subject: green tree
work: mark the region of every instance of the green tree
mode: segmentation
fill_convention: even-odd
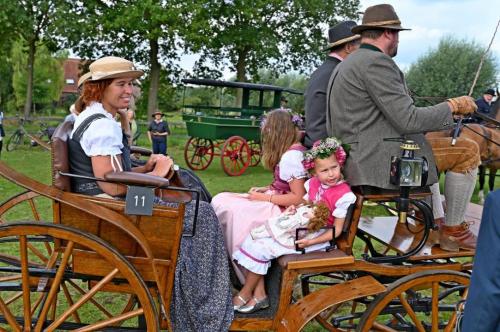
[[[59,100],[64,83],[64,76],[63,63],[67,55],[63,53],[58,56],[54,57],[45,45],[37,46],[37,56],[34,64],[32,101],[34,104],[45,105],[55,102]],[[13,87],[16,100],[16,106],[21,108],[26,102],[28,91],[25,83],[29,72],[25,65],[28,56],[23,48],[23,43],[17,41],[12,48]]]
[[[27,53],[26,62],[24,65],[27,69],[26,82],[26,94],[24,108],[24,114],[25,118],[29,118],[33,100],[35,60],[38,46],[44,44],[52,44],[52,28],[55,24],[57,19],[62,17],[60,11],[61,0],[18,0],[16,1],[2,1],[2,6],[3,15],[8,20],[0,19],[1,27],[3,31],[9,31],[15,38],[23,41]]]
[[[151,115],[158,106],[158,92],[163,80],[159,79],[161,75],[174,76],[177,72],[174,62],[178,57],[178,48],[183,44],[178,32],[180,28],[190,24],[188,8],[192,0],[171,0],[167,1],[141,0],[106,1],[92,0],[77,2],[66,0],[65,7],[67,20],[66,24],[57,26],[61,37],[59,41],[62,46],[73,49],[80,57],[93,58],[109,55],[121,56],[145,66],[148,77],[146,86],[148,93],[143,94],[143,102],[147,101],[148,114]]]
[[[408,70],[406,77],[409,88],[419,96],[440,97],[446,98],[459,96],[468,94],[471,87],[480,62],[481,57],[486,48],[473,41],[459,40],[452,37],[444,37],[440,42],[437,48],[431,50],[425,55],[419,58]],[[492,54],[488,53],[485,59],[477,82],[473,92],[473,97],[478,97],[485,90],[490,87],[494,86],[497,73],[497,67],[496,60]],[[423,101],[417,102],[423,106]]]
[[[324,55],[321,50],[326,43],[324,32],[328,27],[338,22],[338,18],[356,18],[360,0],[242,0],[212,1],[198,1],[193,13],[194,18],[185,39],[193,51],[201,53],[201,57],[197,64],[197,73],[203,73],[212,63],[214,68],[222,68],[229,61],[229,68],[236,73],[236,81],[247,81],[248,76],[258,77],[258,69],[269,69],[280,72],[285,72],[291,69],[302,71],[309,69],[319,61]]]

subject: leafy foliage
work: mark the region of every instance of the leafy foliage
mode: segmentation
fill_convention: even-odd
[[[337,23],[338,18],[356,18],[356,12],[359,6],[359,0],[228,0],[224,1],[199,1],[193,8],[193,23],[186,34],[189,45],[194,51],[203,54],[197,64],[197,72],[203,76],[210,67],[210,63],[214,64],[213,68],[221,69],[228,64],[230,69],[237,72],[237,81],[246,81],[248,75],[258,79],[258,70],[265,68],[283,72],[293,69],[304,71],[317,64],[321,57],[321,49],[326,42],[323,32],[328,26]]]
[[[445,37],[440,42],[436,50],[431,50],[425,55],[417,60],[409,69],[406,76],[408,85],[410,89],[420,96],[447,97],[454,97],[468,94],[472,84],[480,62],[481,57],[485,50],[485,48],[472,41],[454,39],[453,37]],[[473,93],[474,98],[480,96],[483,91],[495,84],[495,77],[497,70],[496,59],[489,53],[485,58],[480,74]]]
[[[64,83],[64,73],[62,64],[67,55],[63,53],[59,58],[54,58],[45,45],[37,46],[38,49],[37,56],[35,60],[33,84],[33,103],[40,104],[48,104],[59,100]],[[22,42],[16,42],[12,49],[13,83],[17,108],[25,105],[27,90],[26,91],[27,70],[26,66],[27,58],[27,54],[23,49]]]

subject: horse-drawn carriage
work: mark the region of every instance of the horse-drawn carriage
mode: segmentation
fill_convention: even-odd
[[[209,101],[201,101],[196,104],[191,104],[184,102],[183,120],[185,121],[189,138],[185,145],[184,156],[187,166],[193,170],[204,170],[209,166],[215,156],[220,156],[221,165],[225,173],[231,176],[238,176],[244,173],[249,166],[256,166],[260,161],[260,118],[265,111],[280,107],[280,100],[284,92],[292,94],[302,94],[296,90],[269,85],[238,82],[231,82],[203,79],[184,79],[183,83],[187,84],[220,88],[220,98],[217,106],[208,105]],[[241,88],[241,103],[237,103],[237,97],[228,92],[235,92]]]
[[[127,331],[171,329],[169,309],[174,281],[174,274],[183,226],[185,196],[171,195],[177,204],[171,207],[153,206],[148,213],[129,213],[143,203],[143,197],[138,194],[125,201],[81,195],[70,192],[67,153],[68,130],[62,125],[54,135],[52,145],[52,185],[45,185],[20,173],[0,161],[0,175],[28,190],[5,201],[0,207],[0,217],[4,223],[0,228],[0,323],[6,329],[17,331],[92,330]],[[462,300],[466,297],[473,251],[446,252],[432,246],[433,217],[429,205],[422,199],[429,194],[422,190],[382,191],[375,188],[361,187],[355,189],[357,200],[350,210],[342,233],[334,250],[281,257],[273,265],[267,281],[271,305],[269,309],[246,315],[236,315],[231,330],[264,330],[299,331],[315,320],[329,331],[368,330],[391,331],[452,331],[460,314]],[[145,176],[133,176],[120,172],[98,180],[120,183],[135,187],[163,189],[186,192],[164,179]],[[363,203],[367,201],[375,202],[398,215],[370,219],[362,218]],[[38,196],[47,197],[52,203],[53,223],[41,222],[33,199]],[[30,204],[34,220],[27,222],[8,220],[9,211],[21,204]],[[355,239],[366,245],[363,251]]]

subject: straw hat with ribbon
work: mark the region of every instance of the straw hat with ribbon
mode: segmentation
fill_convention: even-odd
[[[350,31],[357,24],[353,21],[344,21],[330,28],[328,34],[329,36],[328,41],[328,45],[322,50],[325,51],[329,50],[332,48],[346,43],[360,38],[360,35],[355,34]]]
[[[387,4],[381,4],[379,5],[375,5],[367,8],[363,15],[362,24],[357,26],[353,27],[351,31],[358,34],[365,30],[372,29],[382,29],[405,30],[412,30],[401,27],[401,22],[394,9],[391,5]]]
[[[138,78],[144,74],[143,71],[136,69],[132,62],[122,58],[111,56],[107,56],[109,57],[104,57],[97,60],[92,63],[89,68],[91,76],[90,81],[96,81],[106,79],[116,78],[121,77],[126,77],[135,79]]]

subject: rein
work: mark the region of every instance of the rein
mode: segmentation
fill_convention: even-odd
[[[466,124],[462,124],[464,125],[462,126],[467,128],[476,134],[482,137],[488,141],[498,146],[500,146],[500,143],[497,142],[491,139],[491,138],[484,134],[480,133],[477,131],[473,129],[468,125]]]

